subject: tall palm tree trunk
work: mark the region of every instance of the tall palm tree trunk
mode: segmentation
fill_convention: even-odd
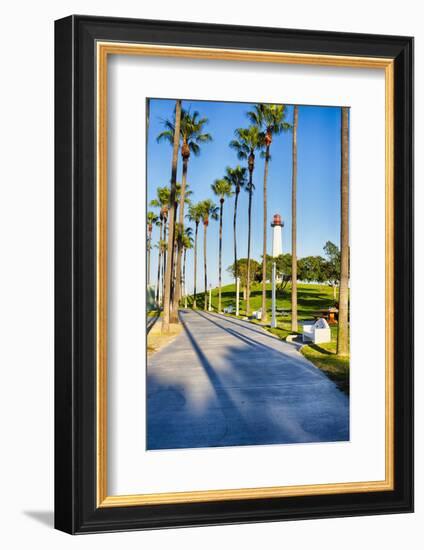
[[[174,230],[174,236],[173,259],[173,263],[171,279],[171,283],[170,306],[170,323],[174,322],[173,320],[174,302],[173,302],[175,290],[176,282],[176,267],[177,249],[177,245],[175,241],[175,227]]]
[[[221,296],[222,274],[222,231],[223,211],[223,207],[224,199],[220,198],[220,207],[219,230],[219,288],[218,293],[219,291],[218,298],[218,313],[221,313],[222,306],[221,305]]]
[[[264,209],[263,216],[263,250],[262,273],[262,303],[261,307],[262,317],[262,322],[267,322],[266,291],[266,266],[267,244],[267,183],[269,164],[269,145],[267,145],[266,150],[265,164],[264,171],[263,194],[263,205]]]
[[[179,227],[179,233],[180,239],[178,240],[177,247],[175,285],[173,300],[173,306],[171,318],[171,322],[176,323],[178,322],[178,308],[181,295],[181,274],[182,252],[181,240],[183,232],[184,222],[184,208],[186,184],[188,163],[188,157],[183,157],[183,169],[179,209],[179,219],[178,223]]]
[[[178,204],[179,203],[175,202],[174,208],[174,236],[173,257],[173,261],[171,279],[170,302],[170,322],[173,323],[172,319],[173,303],[175,288],[176,258],[177,258],[176,254],[176,250],[177,242],[176,244],[177,236],[177,224],[176,219],[177,221]]]
[[[150,99],[148,98],[146,98],[146,122],[147,130],[149,130],[150,112]]]
[[[162,302],[163,302],[165,291],[165,278],[166,274],[167,254],[167,250],[165,247],[162,253],[163,264],[162,269]],[[163,240],[166,244],[167,234],[167,220],[165,217],[164,221],[163,236]]]
[[[161,247],[162,235],[163,231],[162,233],[163,220],[161,220],[160,229],[160,235],[158,251],[158,263],[157,278],[156,299],[157,304],[159,305],[160,290],[161,282],[160,284],[161,276],[161,267],[162,251]]]
[[[204,311],[207,311],[207,238],[206,240],[207,234],[207,223],[204,223],[204,241],[203,245],[204,253]]]
[[[236,293],[237,283],[238,274],[237,253],[237,237],[236,233],[237,217],[237,212],[239,192],[240,191],[238,187],[236,189],[235,195],[234,212],[233,221],[234,243],[234,264],[235,286],[235,291]]]
[[[187,309],[187,300],[186,281],[186,258],[187,250],[188,249],[184,248],[183,267],[183,272],[182,287],[182,291],[184,298],[184,308]]]
[[[197,305],[196,303],[197,293],[197,252],[198,236],[198,232],[199,222],[196,222],[195,227],[195,234],[194,255],[194,290],[193,305],[193,309],[196,309]]]
[[[151,260],[151,245],[152,237],[152,233],[149,229],[148,237],[147,258],[147,285],[150,286],[150,278],[151,272],[150,274],[151,268],[150,269]]]
[[[339,311],[338,330],[337,353],[345,357],[349,353],[348,330],[348,287],[349,265],[349,229],[348,225],[349,215],[349,122],[349,113],[347,107],[343,107],[341,114],[341,235],[340,239],[341,251],[341,267],[339,294]]]
[[[292,278],[291,301],[291,330],[297,332],[298,328],[297,307],[297,137],[298,115],[298,106],[294,106],[293,117],[292,151]]]
[[[172,206],[170,210],[169,221],[169,231],[167,248],[168,252],[168,259],[166,267],[164,300],[164,304],[162,322],[162,333],[169,333],[171,297],[171,288],[172,272],[174,240],[175,208],[176,186],[177,168],[178,154],[180,135],[181,107],[181,100],[176,100],[174,133],[172,162],[170,202]]]
[[[248,211],[248,238],[247,261],[247,276],[246,299],[246,315],[250,315],[250,266],[251,244],[251,212],[252,208],[253,178],[253,169],[249,169],[249,188]]]

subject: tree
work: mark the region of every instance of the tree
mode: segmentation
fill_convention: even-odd
[[[262,290],[262,322],[267,322],[266,295],[266,267],[267,245],[267,184],[270,156],[270,147],[274,136],[290,129],[291,125],[285,120],[286,116],[286,105],[266,104],[261,103],[255,105],[253,111],[248,112],[248,116],[251,122],[264,132],[265,158],[263,189],[263,241]]]
[[[211,199],[206,199],[200,203],[201,205],[201,218],[203,223],[204,233],[203,249],[204,257],[204,310],[207,311],[207,230],[209,223],[210,219],[218,220],[218,208]]]
[[[256,273],[260,265],[256,260],[247,258],[237,259],[237,266],[233,263],[226,269],[234,278],[237,271],[240,282],[242,288],[246,289],[246,298],[247,296],[247,287],[250,273]]]
[[[198,111],[192,112],[182,109],[181,114],[180,135],[182,164],[183,162],[182,181],[179,205],[179,222],[180,230],[179,234],[183,235],[184,219],[184,207],[188,164],[191,153],[197,156],[200,154],[200,145],[208,142],[212,140],[211,135],[204,132],[204,128],[208,122],[208,118],[201,118]],[[177,250],[176,267],[176,283],[174,291],[172,319],[173,322],[178,322],[178,306],[181,292],[180,285],[180,281],[182,250],[181,242],[177,242],[178,246]],[[175,130],[175,121],[164,120],[165,130],[158,135],[157,140],[159,142],[163,140],[173,143]]]
[[[160,238],[155,247],[158,249],[158,259],[157,276],[156,297],[156,301],[159,306],[161,300],[163,306],[164,285],[165,275],[165,261],[161,262],[161,259],[164,259],[166,254],[167,248],[167,240]],[[162,284],[160,283],[162,279]]]
[[[288,254],[282,254],[277,257],[267,256],[267,269],[266,273],[267,279],[271,279],[272,275],[272,268],[274,262],[276,266],[276,277],[278,285],[276,288],[278,294],[284,291],[288,284],[291,280],[292,270],[292,258],[291,254],[287,253]]]
[[[175,203],[174,203],[176,215],[178,214],[178,209],[180,201],[182,185],[178,182],[177,181],[176,186]],[[190,197],[192,196],[193,192],[192,192],[188,183],[186,183],[184,205],[189,205],[191,202]],[[174,241],[175,239],[175,234],[174,236]]]
[[[247,128],[239,128],[235,130],[235,134],[236,138],[230,142],[230,147],[236,151],[237,155],[240,160],[247,160],[248,164],[249,180],[245,190],[249,193],[248,208],[248,237],[247,260],[246,302],[246,314],[249,315],[250,311],[250,292],[251,270],[250,266],[251,246],[251,225],[252,203],[252,197],[254,188],[253,179],[253,175],[255,164],[255,152],[263,147],[264,141],[264,134],[259,130],[258,126],[253,125]]]
[[[236,285],[238,276],[237,271],[237,217],[238,199],[240,191],[246,184],[247,180],[246,172],[247,172],[246,168],[243,168],[239,166],[234,167],[236,168],[226,167],[226,174],[224,178],[230,185],[232,188],[234,187],[235,200],[234,205],[233,226],[234,242],[234,265],[236,266],[235,279]]]
[[[185,300],[184,307],[187,308],[187,302],[186,279],[186,255],[188,250],[193,248],[193,240],[192,235],[193,231],[191,227],[187,227],[184,231],[184,235],[182,236],[183,256],[183,262],[182,281],[181,286],[183,295]]]
[[[221,313],[221,296],[222,274],[222,238],[223,216],[223,207],[225,199],[233,195],[231,183],[225,179],[217,179],[211,186],[213,192],[219,199],[220,204],[219,217],[219,268],[218,301],[218,312]]]
[[[159,241],[166,240],[166,227],[170,202],[170,191],[169,187],[158,187],[156,190],[156,198],[152,199],[149,204],[152,207],[159,209],[159,220],[160,232]],[[167,247],[159,246],[158,249],[158,282],[156,290],[156,300],[159,304],[160,288],[160,282],[161,266],[165,272]],[[164,292],[163,285],[162,286],[162,297]],[[165,278],[163,275],[163,284]],[[162,264],[163,259],[163,266]]]
[[[189,208],[187,218],[188,216],[189,221],[195,224],[194,254],[194,277],[193,275],[194,282],[193,305],[193,309],[196,309],[197,305],[196,303],[197,293],[197,252],[198,234],[198,230],[199,224],[202,218],[202,203],[197,203],[195,204],[191,204]]]
[[[171,283],[173,267],[174,233],[175,218],[176,210],[175,203],[177,167],[180,131],[181,113],[181,100],[176,100],[174,123],[173,148],[171,174],[170,205],[171,203],[169,226],[167,249],[168,253],[168,261],[166,267],[164,291],[164,302],[162,322],[162,333],[169,333],[171,298]]]
[[[176,306],[174,303],[174,295],[176,287],[177,281],[177,270],[176,261],[178,250],[178,245],[182,246],[180,239],[180,231],[179,229],[180,225],[175,222],[174,233],[174,250],[173,255],[174,259],[173,266],[171,284],[171,310],[178,312],[178,303]],[[176,193],[174,206],[175,210],[175,220],[177,219],[178,209],[181,193],[181,185],[177,181],[176,186]],[[184,205],[190,205],[191,201],[190,197],[192,196],[193,192],[191,191],[188,183],[186,183],[185,198]],[[174,317],[172,313],[171,318],[171,322],[176,322]]]
[[[324,250],[327,258],[327,262],[324,269],[325,271],[325,279],[328,283],[333,289],[333,296],[335,302],[336,300],[336,290],[339,285],[340,281],[340,253],[339,249],[335,244],[330,241],[327,241],[324,247]]]
[[[297,265],[298,275],[298,279],[302,281],[313,282],[320,282],[320,283],[328,281],[327,274],[327,266],[328,262],[324,258],[320,256],[308,256],[298,260]]]
[[[170,191],[169,187],[165,186],[163,187],[156,187],[156,197],[150,201],[149,205],[152,207],[158,208],[163,215],[164,210],[168,211],[170,204]]]
[[[147,285],[150,285],[150,260],[152,244],[152,235],[153,225],[156,225],[158,218],[154,212],[150,211],[147,214]]]
[[[297,305],[297,138],[298,116],[298,107],[296,104],[293,109],[293,122],[292,145],[292,269],[291,280],[292,278],[291,297],[291,331],[298,332]]]
[[[339,301],[338,329],[337,350],[338,355],[347,356],[349,352],[348,321],[348,305],[349,263],[349,112],[347,107],[342,107],[341,112],[341,213],[341,224],[340,243],[341,247],[340,260],[340,278]]]

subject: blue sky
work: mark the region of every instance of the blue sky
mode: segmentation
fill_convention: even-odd
[[[298,257],[313,255],[323,255],[323,246],[328,239],[339,246],[340,218],[340,131],[341,111],[340,107],[299,106],[298,125],[298,174],[297,217]],[[211,186],[215,179],[223,177],[227,166],[245,165],[227,145],[234,137],[234,129],[250,125],[245,112],[252,110],[253,104],[204,101],[182,101],[183,109],[198,110],[201,116],[209,119],[205,130],[212,135],[213,141],[203,145],[199,156],[190,155],[187,180],[193,193],[191,198],[194,202],[213,197]],[[291,188],[292,166],[292,133],[288,132],[273,138],[268,180],[268,223],[274,214],[279,213],[284,221],[283,236],[283,254],[291,250]],[[175,100],[151,100],[147,160],[147,201],[155,197],[156,187],[170,185],[172,148],[167,142],[157,143],[156,138],[163,128],[163,120],[173,116]],[[264,160],[257,154],[254,175],[255,192],[253,196],[252,219],[252,258],[260,261],[262,251],[263,189]],[[223,229],[223,285],[232,282],[231,277],[225,269],[234,262],[232,219],[234,208],[234,197],[224,202]],[[218,279],[218,222],[211,221],[208,230],[208,281],[216,287]],[[237,236],[238,258],[247,257],[247,216],[248,194],[243,190],[239,195]],[[202,289],[203,276],[202,227],[199,225],[198,262],[198,290]],[[193,254],[191,250],[187,256],[187,290],[191,292],[193,288]],[[157,260],[157,249],[153,247],[151,261],[151,281],[156,282]],[[293,123],[293,106],[287,106],[287,122]],[[154,227],[152,240],[154,245],[159,237],[159,229]],[[181,181],[181,159],[179,158],[177,181]],[[268,251],[271,252],[271,227],[268,231]]]

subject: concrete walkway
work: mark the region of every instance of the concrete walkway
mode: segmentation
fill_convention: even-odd
[[[148,428],[147,449],[158,449],[338,441],[349,440],[349,405],[347,397],[320,371],[302,356],[294,346],[281,341],[256,325],[217,314],[186,310],[180,314],[184,330],[173,342],[149,358],[147,373],[147,408]]]

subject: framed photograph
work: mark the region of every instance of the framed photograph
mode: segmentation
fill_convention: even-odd
[[[413,510],[413,38],[402,37],[78,16],[70,16],[55,23],[55,297],[55,527],[72,534],[125,530],[405,512]]]

